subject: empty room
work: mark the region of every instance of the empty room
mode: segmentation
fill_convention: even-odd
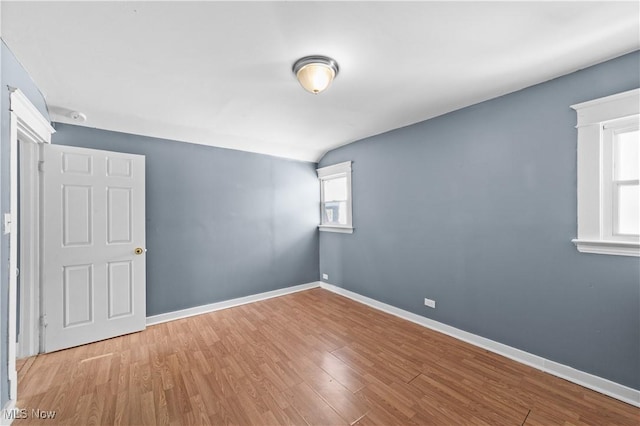
[[[640,425],[640,4],[636,1],[408,1],[76,1],[1,1],[0,6],[0,236],[0,425],[56,424],[67,425]]]

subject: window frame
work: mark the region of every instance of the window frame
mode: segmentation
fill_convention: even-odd
[[[352,202],[352,172],[351,161],[340,163],[316,169],[320,185],[320,224],[318,227],[320,231],[344,233],[353,233]],[[346,225],[327,224],[323,223],[324,217],[324,207],[326,203],[324,195],[324,181],[346,177],[347,187],[346,214],[347,216]]]
[[[640,121],[640,88],[570,106],[576,111],[578,136],[577,147],[577,181],[578,221],[577,238],[571,240],[580,252],[589,253],[640,257],[640,236],[615,235],[615,222],[614,207],[615,199],[613,188],[615,182],[613,166],[613,147],[616,131],[637,126]]]

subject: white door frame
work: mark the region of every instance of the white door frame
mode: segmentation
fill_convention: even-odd
[[[32,140],[25,141],[21,136],[19,142],[20,162],[19,190],[20,198],[19,203],[20,207],[18,229],[18,233],[20,244],[19,284],[20,296],[18,302],[20,307],[19,326],[19,332],[17,338],[17,359],[37,355],[42,350],[39,339],[40,329],[40,274],[39,270],[40,260],[40,187],[38,166],[40,159],[40,148],[42,144]]]
[[[8,324],[8,377],[10,382],[9,391],[9,398],[11,402],[17,400],[16,342],[17,282],[17,275],[18,213],[18,193],[19,189],[18,158],[19,140],[28,143],[42,144],[51,142],[51,134],[55,132],[50,124],[19,89],[10,87],[10,207],[10,212],[5,215],[5,233],[10,233],[9,269],[10,273],[9,286],[8,315],[9,319]],[[31,238],[22,240],[22,244],[33,250],[39,251],[39,242]],[[36,270],[30,273],[39,275],[37,263]],[[23,330],[28,333],[34,331],[30,328]],[[39,279],[33,281],[37,288]],[[39,308],[34,315],[39,316]],[[33,311],[26,314],[32,316]],[[34,289],[29,289],[32,295]],[[33,196],[33,194],[24,194],[28,196]]]

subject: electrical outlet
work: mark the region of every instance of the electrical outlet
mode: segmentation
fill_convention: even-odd
[[[424,301],[425,306],[432,307],[430,308],[434,308],[436,307],[436,303],[435,300],[430,300],[432,299],[425,298]]]
[[[328,280],[328,274],[324,274],[323,272],[322,277],[322,279],[327,280]]]

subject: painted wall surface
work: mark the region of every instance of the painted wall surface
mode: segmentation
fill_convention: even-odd
[[[147,316],[154,315],[268,291],[318,280],[319,260],[318,248],[319,192],[314,163],[294,161],[263,155],[61,124],[56,124],[52,143],[146,155]]]
[[[398,307],[640,390],[640,262],[639,258],[578,253],[571,240],[576,237],[576,114],[569,105],[640,87],[640,53],[636,52],[529,88],[420,123],[362,140],[331,151],[319,162],[321,167],[352,159],[354,234],[320,233],[320,273],[328,273],[330,283]],[[436,310],[423,306],[425,296],[436,300]]]
[[[10,132],[10,97],[8,87],[19,88],[47,119],[48,114],[44,97],[26,72],[3,41],[0,45],[0,119],[1,123],[0,132],[0,200],[1,208],[0,215],[10,211],[10,183],[9,178]],[[8,294],[9,274],[8,270],[9,240],[8,236],[1,233],[0,250],[0,298],[0,397],[0,410],[8,400],[8,378],[7,363],[8,349],[7,345],[8,335]]]

